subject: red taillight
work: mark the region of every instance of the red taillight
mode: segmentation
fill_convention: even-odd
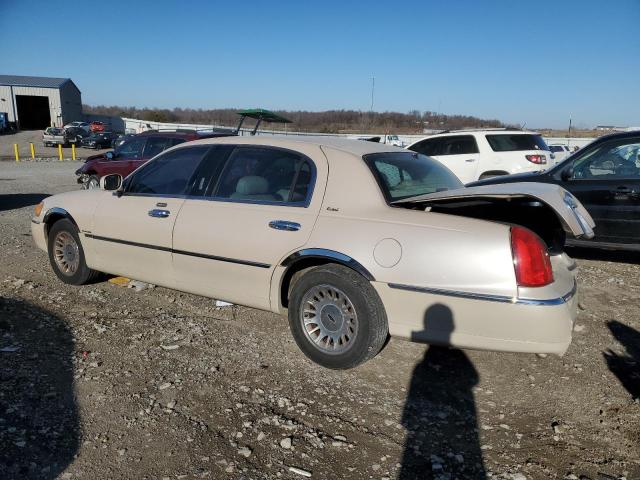
[[[539,287],[547,285],[553,282],[553,274],[550,260],[545,244],[536,234],[529,230],[521,227],[511,227],[511,246],[516,278],[518,286],[527,287]]]
[[[540,155],[536,154],[534,155],[525,155],[526,159],[531,162],[535,164],[546,164],[546,156],[544,155]]]

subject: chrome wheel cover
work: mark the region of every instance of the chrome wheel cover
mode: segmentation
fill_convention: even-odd
[[[92,178],[88,180],[86,184],[86,189],[99,189],[100,187],[100,185],[99,180],[95,179],[96,178]]]
[[[80,262],[80,254],[78,245],[72,235],[65,231],[61,231],[55,236],[53,243],[53,258],[60,272],[68,276],[74,275],[78,269]]]
[[[305,335],[312,345],[324,353],[331,354],[342,354],[348,351],[353,345],[358,332],[358,320],[356,310],[348,296],[340,290],[333,286],[325,284],[316,286],[310,289],[303,295],[300,318]]]

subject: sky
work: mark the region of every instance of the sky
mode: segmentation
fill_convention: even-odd
[[[256,107],[293,110],[371,109],[372,77],[375,81],[373,104],[374,111],[435,111],[450,114],[466,114],[534,127],[565,128],[571,116],[574,126],[586,128],[596,125],[640,126],[640,0],[512,0],[334,1],[290,1],[142,0],[78,1],[0,0],[0,74],[70,77],[80,89],[84,104],[172,108],[243,108]]]

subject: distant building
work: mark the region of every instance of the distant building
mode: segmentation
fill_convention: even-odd
[[[0,75],[0,112],[7,112],[9,122],[15,122],[17,127],[22,130],[41,129],[51,126],[62,126],[70,122],[82,120],[82,109],[81,92],[70,78],[58,78],[6,75]]]

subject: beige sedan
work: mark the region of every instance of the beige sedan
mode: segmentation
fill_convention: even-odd
[[[37,206],[31,229],[37,246],[48,253],[53,270],[64,283],[79,285],[95,279],[99,272],[120,275],[187,292],[288,315],[291,331],[301,350],[314,361],[329,368],[351,368],[377,355],[389,335],[420,341],[466,348],[562,354],[569,347],[575,315],[575,263],[562,251],[565,235],[591,237],[593,221],[575,198],[558,186],[526,183],[465,188],[449,170],[426,156],[377,143],[333,138],[233,137],[190,142],[167,150],[125,178],[112,174],[101,179],[101,189],[53,195]]]

